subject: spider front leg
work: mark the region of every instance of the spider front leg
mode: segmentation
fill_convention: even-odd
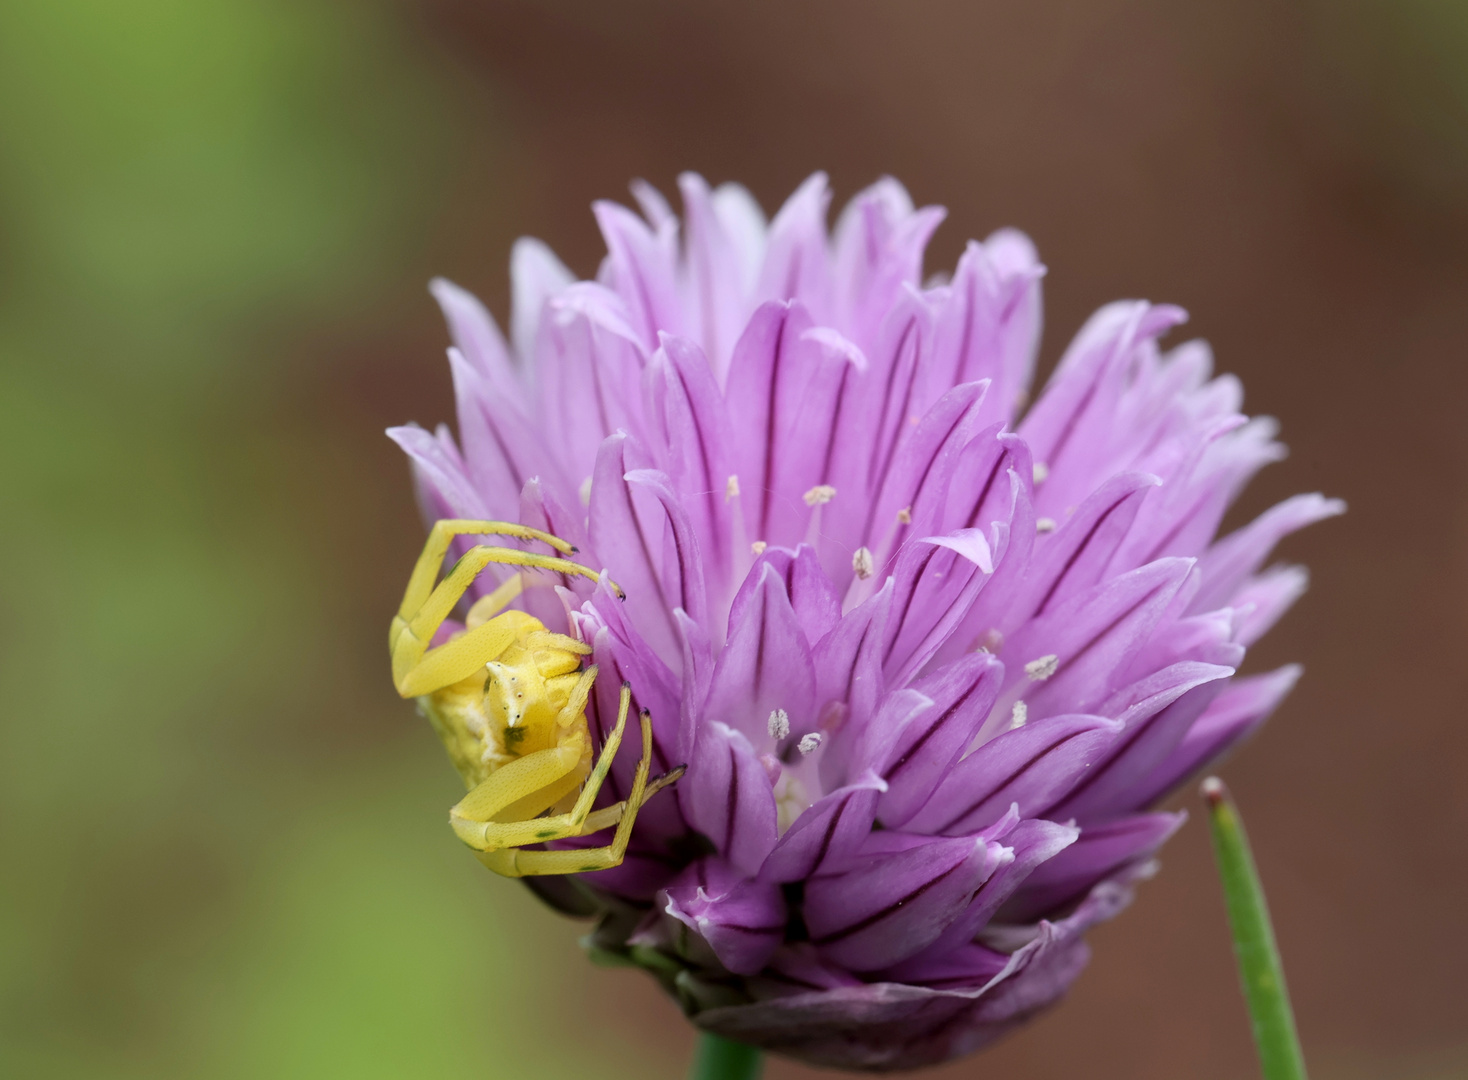
[[[585,873],[619,866],[623,860],[637,812],[653,792],[674,781],[682,774],[682,766],[649,786],[648,777],[651,761],[652,733],[649,713],[644,709],[640,714],[642,751],[629,798],[618,806],[623,808],[612,843],[603,847],[554,851],[527,851],[511,848],[475,853],[488,868],[506,877]],[[617,724],[620,729],[625,719],[625,703]],[[587,819],[585,832],[593,831],[589,826],[597,823]],[[594,818],[617,808],[613,807],[590,816]],[[624,703],[629,699],[624,688]]]
[[[450,543],[458,535],[493,533],[543,541],[558,551],[570,553],[576,549],[550,534],[522,526],[499,522],[444,520],[435,524],[412,574],[398,614],[393,619],[390,634],[394,684],[404,698],[428,694],[468,677],[487,661],[499,655],[513,639],[513,630],[490,620],[436,648],[428,649],[428,643],[481,572],[490,564],[533,567],[598,579],[596,571],[563,558],[535,554],[517,549],[478,545],[470,549],[435,587],[434,582]],[[494,591],[494,602],[509,603],[520,588],[507,584]]]

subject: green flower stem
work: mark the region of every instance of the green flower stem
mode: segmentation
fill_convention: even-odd
[[[1265,1080],[1306,1080],[1306,1071],[1266,902],[1241,819],[1224,783],[1216,778],[1208,778],[1200,791],[1208,804],[1214,848],[1223,885],[1242,986],[1252,1021],[1253,1032]]]
[[[709,1033],[703,1033],[700,1039],[689,1080],[758,1080],[762,1072],[763,1060],[761,1052],[753,1047]]]

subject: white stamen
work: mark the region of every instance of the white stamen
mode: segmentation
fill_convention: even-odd
[[[589,506],[593,480],[592,476],[587,476],[580,486],[578,492],[580,500],[584,506]]]
[[[769,735],[776,740],[782,740],[790,734],[790,723],[788,715],[784,709],[776,709],[770,714],[767,724]]]
[[[820,732],[810,732],[802,737],[797,744],[797,749],[801,755],[808,755],[816,750],[821,744],[823,737]]]
[[[1048,654],[1024,664],[1024,669],[1027,676],[1030,680],[1038,682],[1046,680],[1055,674],[1058,668],[1058,657],[1054,654]]]
[[[1045,517],[1041,517],[1036,520],[1036,530],[1038,534],[1046,534],[1054,532],[1057,528],[1057,523],[1053,518]]]
[[[831,502],[836,495],[836,489],[829,485],[817,485],[804,494],[803,499],[808,506],[814,507]]]
[[[751,551],[754,556],[758,557],[769,547],[765,541],[754,541],[751,545]]]
[[[737,475],[730,475],[727,480],[726,485],[726,502],[731,500],[739,496],[740,492],[739,480]]]
[[[909,506],[898,511],[896,517],[898,523],[903,525],[910,524],[912,520],[911,509],[913,509]]]
[[[1027,723],[1027,706],[1023,699],[1015,702],[1012,708],[1010,727],[1011,731],[1022,727]]]
[[[872,554],[868,548],[864,546],[858,548],[853,555],[852,564],[853,571],[860,580],[867,580],[872,577],[875,569]]]
[[[1043,462],[1034,462],[1032,470],[1033,482],[1035,486],[1042,484],[1047,478],[1049,474],[1049,468],[1047,464]]]

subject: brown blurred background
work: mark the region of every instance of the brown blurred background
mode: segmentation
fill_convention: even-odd
[[[382,634],[420,540],[404,466],[382,427],[452,418],[444,333],[422,285],[441,272],[507,312],[509,244],[533,233],[588,276],[602,254],[588,206],[641,176],[670,193],[681,169],[747,184],[770,212],[811,170],[828,170],[840,201],[885,172],[949,211],[928,266],[951,266],[966,239],[1011,224],[1030,232],[1048,265],[1046,369],[1091,309],[1119,296],[1179,302],[1247,389],[1249,410],[1279,416],[1293,456],[1254,483],[1236,521],[1299,489],[1345,497],[1350,514],[1287,541],[1282,555],[1311,565],[1313,590],[1249,658],[1255,671],[1298,658],[1308,675],[1264,733],[1224,768],[1247,815],[1277,924],[1307,1054],[1318,1078],[1428,1080],[1468,1074],[1468,725],[1462,717],[1468,637],[1468,423],[1468,8],[1429,0],[1174,5],[1149,3],[541,3],[476,0],[140,3],[127,13],[97,2],[0,6],[0,551],[0,669],[7,705],[0,730],[0,1056],[18,1076],[680,1076],[693,1038],[673,1006],[640,973],[591,968],[566,924],[462,856],[441,821],[456,782],[428,730],[389,691]],[[1094,962],[1064,1006],[987,1054],[930,1075],[1230,1079],[1256,1075],[1205,830],[1196,821],[1173,840],[1132,910],[1093,936]],[[776,1062],[772,1079],[814,1075]]]

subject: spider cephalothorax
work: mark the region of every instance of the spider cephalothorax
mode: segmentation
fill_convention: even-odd
[[[580,873],[609,868],[621,863],[638,809],[659,789],[679,778],[682,768],[648,783],[652,726],[645,710],[640,713],[642,753],[628,800],[593,811],[592,807],[622,740],[631,703],[631,689],[624,683],[617,720],[593,766],[592,741],[584,710],[598,669],[581,665],[590,648],[568,635],[553,633],[526,612],[504,609],[520,594],[524,583],[519,573],[474,604],[467,616],[464,632],[433,648],[428,644],[481,571],[494,562],[596,578],[596,572],[564,557],[576,550],[553,535],[518,525],[487,521],[441,520],[434,525],[390,630],[394,682],[402,697],[416,697],[470,791],[449,813],[454,831],[490,869],[507,876]],[[455,536],[490,534],[543,542],[559,554],[543,555],[512,548],[475,545],[434,585],[448,548]],[[549,841],[591,834],[616,825],[612,843],[602,847],[555,851],[520,849]]]

